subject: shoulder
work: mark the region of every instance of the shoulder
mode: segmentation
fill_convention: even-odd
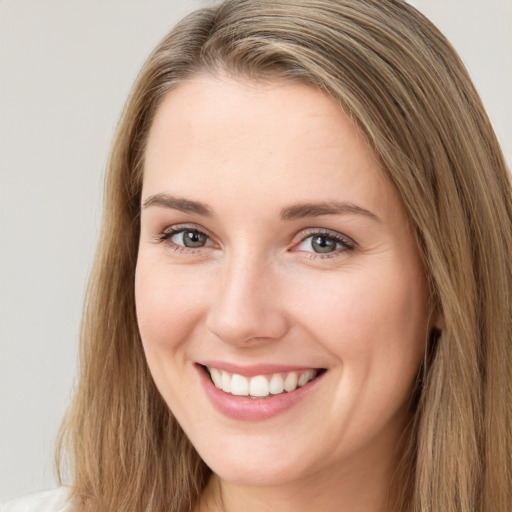
[[[71,512],[70,503],[68,500],[69,492],[69,487],[60,487],[53,490],[34,493],[11,501],[3,505],[0,505],[0,512]]]

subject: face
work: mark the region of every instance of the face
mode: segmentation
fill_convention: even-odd
[[[158,389],[203,460],[224,480],[243,484],[274,485],[320,475],[372,470],[391,458],[408,417],[406,403],[422,358],[429,317],[424,273],[411,230],[397,194],[387,180],[368,144],[336,103],[320,91],[303,84],[264,84],[201,76],[170,91],[157,111],[148,139],[142,193],[140,243],[136,276],[136,304],[140,331],[148,363]]]

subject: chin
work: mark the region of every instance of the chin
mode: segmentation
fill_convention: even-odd
[[[252,464],[247,461],[242,461],[238,458],[232,460],[216,461],[210,467],[217,476],[224,481],[239,486],[257,487],[280,486],[285,484],[300,477],[300,472],[296,466],[292,464],[283,464],[279,465],[269,464]]]
[[[227,436],[226,442],[216,442],[216,449],[212,450],[212,443],[207,445],[205,440],[194,444],[200,456],[215,474],[223,480],[240,486],[273,486],[282,485],[304,476],[317,466],[314,460],[299,450],[295,442],[276,435],[273,440],[255,436],[237,440]]]

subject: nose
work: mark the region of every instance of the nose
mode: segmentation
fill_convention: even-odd
[[[206,325],[209,330],[224,342],[235,345],[248,346],[277,340],[283,337],[289,327],[288,321],[286,317],[284,305],[279,296],[277,275],[271,264],[260,261],[255,257],[247,256],[233,257],[223,270],[222,277],[216,283],[217,289],[206,320]]]

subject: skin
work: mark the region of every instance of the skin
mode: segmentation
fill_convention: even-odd
[[[390,510],[390,482],[397,463],[401,436],[410,417],[407,402],[423,355],[426,337],[430,329],[427,288],[423,268],[405,211],[368,144],[336,103],[321,92],[304,84],[262,83],[201,75],[169,92],[157,111],[148,139],[142,193],[140,245],[136,275],[137,314],[147,361],[158,389],[196,449],[214,473],[201,501],[201,511],[337,511],[366,512]],[[200,383],[195,363],[206,358],[240,364],[270,363],[328,369],[311,392],[287,411],[264,421],[242,421],[223,416],[211,404]],[[298,203],[345,203],[341,212],[282,219],[282,210]],[[206,203],[209,213],[183,211],[147,200],[160,194]],[[172,226],[206,233],[205,246],[192,249],[184,247],[183,234],[161,235]],[[320,232],[334,244],[333,252],[317,253],[310,234]]]

